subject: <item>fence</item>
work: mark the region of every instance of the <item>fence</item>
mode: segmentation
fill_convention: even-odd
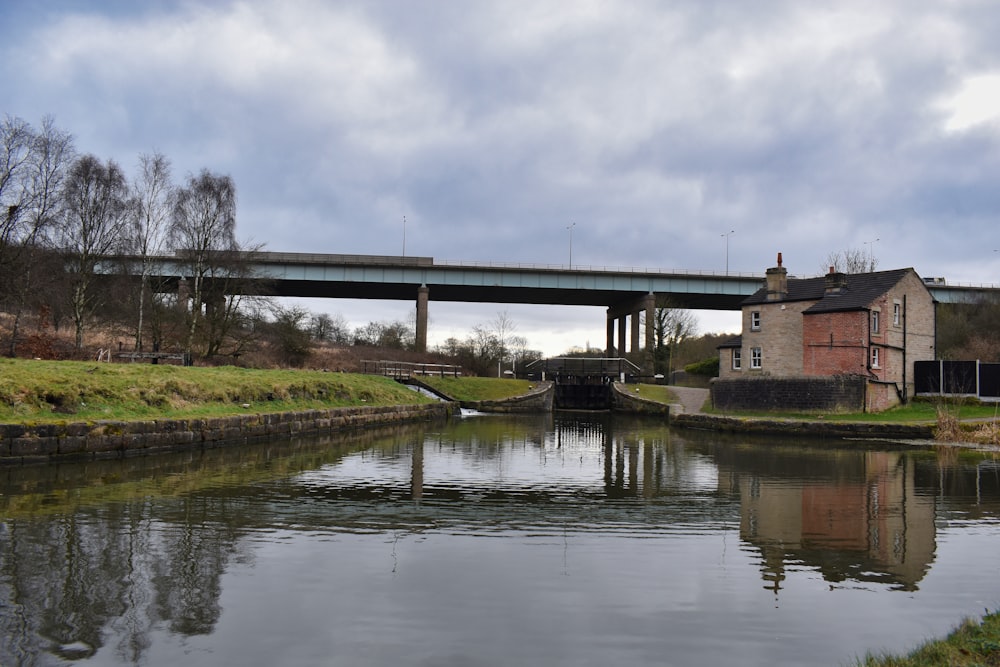
[[[462,375],[460,366],[454,365],[419,363],[383,360],[377,361],[362,361],[362,372],[366,374],[381,375],[397,379],[406,379],[412,377],[428,376],[443,377],[458,377]]]
[[[916,395],[973,396],[983,400],[996,401],[1000,400],[1000,363],[986,363],[977,361],[961,361],[940,360],[936,361],[915,361],[915,391]]]

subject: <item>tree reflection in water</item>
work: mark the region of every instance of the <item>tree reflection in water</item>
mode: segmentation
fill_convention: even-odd
[[[637,534],[724,532],[739,526],[739,539],[760,552],[761,578],[778,596],[789,566],[813,568],[829,583],[873,582],[908,591],[916,590],[936,558],[935,522],[945,515],[979,519],[1000,516],[1000,486],[996,463],[988,459],[941,463],[928,451],[841,443],[766,442],[722,435],[673,432],[656,422],[615,419],[605,416],[494,418],[458,422],[434,431],[424,426],[365,433],[346,438],[274,443],[135,459],[5,469],[0,504],[0,665],[45,664],[48,655],[72,661],[91,657],[107,645],[122,663],[141,664],[157,628],[185,637],[213,634],[222,615],[223,577],[233,562],[253,566],[256,535],[277,531],[374,532],[392,536],[393,548],[401,535],[424,532],[550,534],[628,530]]]

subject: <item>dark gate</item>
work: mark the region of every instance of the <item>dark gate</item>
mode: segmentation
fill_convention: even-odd
[[[524,369],[528,379],[552,381],[555,385],[553,400],[555,409],[600,410],[609,410],[613,407],[612,384],[617,381],[633,381],[638,377],[640,370],[638,366],[623,358],[560,357],[540,360],[528,364]]]
[[[588,410],[610,410],[612,406],[611,384],[556,384],[554,390],[554,408],[559,409]]]

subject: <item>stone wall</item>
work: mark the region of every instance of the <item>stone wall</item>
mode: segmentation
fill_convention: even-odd
[[[502,413],[528,413],[551,412],[553,408],[554,392],[554,384],[550,382],[538,382],[532,390],[526,394],[505,399],[477,401],[461,401],[461,407],[483,412]]]
[[[925,424],[872,423],[793,420],[774,420],[753,418],[727,417],[699,414],[678,414],[671,417],[671,425],[676,427],[725,432],[776,435],[795,437],[871,439],[891,439],[930,440],[934,438],[933,426]]]
[[[752,305],[743,307],[742,352],[742,370],[736,373],[746,377],[768,374],[787,376],[796,376],[802,374],[803,311],[814,304],[813,301],[783,301]],[[762,355],[760,369],[751,368],[752,350],[756,347],[760,348]],[[760,327],[753,329],[751,319],[753,311],[760,312]]]
[[[774,410],[791,411],[798,410],[842,412],[863,410],[865,406],[865,390],[866,380],[863,376],[851,375],[842,375],[827,377],[809,377],[779,378],[761,377],[741,379],[717,379],[711,384],[712,405],[719,410]]]
[[[369,426],[447,418],[458,407],[451,402],[425,405],[339,408],[275,414],[252,414],[210,419],[191,419],[132,421],[66,422],[47,424],[14,424],[0,425],[0,464],[76,458],[94,458],[139,455],[161,451],[238,444],[275,437],[304,436]]]
[[[669,405],[643,398],[635,395],[623,390],[618,382],[612,385],[612,409],[615,411],[639,414],[649,414],[669,416]]]

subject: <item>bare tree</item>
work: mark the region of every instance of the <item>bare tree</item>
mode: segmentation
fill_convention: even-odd
[[[653,329],[654,337],[652,354],[653,358],[653,371],[657,374],[669,375],[672,371],[677,348],[686,340],[696,334],[698,324],[696,316],[690,311],[665,305],[654,308],[654,316]]]
[[[495,337],[498,345],[498,376],[501,376],[500,367],[505,359],[509,357],[509,352],[512,345],[512,340],[515,334],[517,328],[516,324],[506,311],[500,311],[490,323],[489,327],[491,332]]]
[[[820,268],[823,273],[831,270],[838,273],[855,274],[870,272],[874,272],[879,263],[877,258],[861,249],[853,248],[835,252],[831,252],[827,257],[825,266]]]
[[[160,286],[150,285],[154,264],[154,258],[164,253],[175,189],[171,177],[169,160],[160,153],[140,155],[139,172],[132,185],[131,194],[133,204],[129,221],[129,250],[138,257],[140,280],[137,287],[136,302],[137,311],[134,338],[135,349],[142,350],[147,300],[155,308],[155,302],[163,291]]]
[[[0,276],[6,273],[11,245],[19,243],[20,220],[23,216],[25,205],[30,197],[30,180],[28,176],[34,145],[34,132],[28,123],[18,118],[7,116],[0,125]]]
[[[178,190],[172,209],[171,225],[169,235],[178,256],[188,269],[190,281],[187,287],[191,305],[188,311],[187,331],[184,349],[189,353],[193,351],[196,335],[207,319],[211,321],[211,315],[226,314],[231,311],[225,305],[225,295],[222,285],[230,275],[230,263],[240,248],[235,236],[236,212],[236,187],[230,176],[213,174],[203,169],[199,175],[189,177],[186,186]],[[209,356],[216,345],[208,344],[204,355]]]
[[[398,320],[391,322],[377,322],[373,321],[361,327],[356,328],[354,332],[354,344],[393,349],[411,349],[414,344],[414,335],[413,328],[403,321]]]
[[[490,326],[476,325],[473,329],[472,334],[468,340],[469,347],[472,353],[473,369],[478,374],[487,375],[493,372],[500,362],[502,354],[500,340]]]
[[[99,263],[122,249],[126,223],[129,211],[128,186],[123,171],[113,160],[103,163],[93,155],[86,155],[77,159],[71,167],[63,190],[64,212],[58,234],[58,244],[66,256],[70,279],[70,299],[71,313],[75,327],[75,348],[81,350],[86,321],[100,304],[100,291],[93,288]]]
[[[341,314],[337,314],[333,316],[326,313],[312,316],[309,325],[310,334],[316,341],[330,342],[341,345],[349,344],[350,340],[350,332],[346,318]]]
[[[7,116],[0,125],[0,281],[5,287],[3,298],[12,302],[7,305],[17,311],[17,297],[22,291],[16,288],[22,239],[23,222],[31,196],[29,175],[34,145],[34,131],[24,120]],[[8,351],[11,356],[15,355],[17,339],[16,327],[11,336]],[[20,324],[16,317],[15,323]]]
[[[8,216],[14,220],[7,256],[9,270],[4,278],[7,288],[6,292],[14,317],[8,351],[9,356],[16,356],[22,318],[30,299],[53,291],[48,288],[62,271],[46,271],[43,267],[47,256],[45,246],[56,223],[60,205],[61,191],[67,168],[73,156],[73,144],[71,135],[56,128],[52,117],[44,117],[40,130],[32,135],[30,158],[23,169],[23,184],[21,189],[24,194],[15,212],[8,209]],[[50,301],[50,307],[58,304],[54,301]]]

